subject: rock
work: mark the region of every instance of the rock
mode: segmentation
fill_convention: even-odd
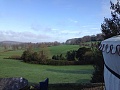
[[[28,80],[25,80],[27,79],[20,77],[16,77],[18,78],[0,78],[0,90],[19,90],[24,88],[28,86]]]

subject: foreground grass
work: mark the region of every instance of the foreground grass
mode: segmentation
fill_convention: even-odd
[[[0,54],[0,78],[13,77],[23,77],[27,79],[28,79],[29,82],[33,83],[37,83],[44,80],[44,79],[49,78],[49,82],[50,84],[61,83],[85,83],[90,81],[93,70],[93,66],[89,65],[69,66],[58,66],[42,65],[30,64],[22,62],[17,60],[5,59],[3,58],[7,58],[13,55],[21,55],[24,50],[10,51],[2,51],[1,49]],[[79,48],[79,46],[77,45],[63,45],[59,46],[49,47],[50,51],[53,54],[51,55],[57,54],[64,53],[69,50],[74,50]]]
[[[1,59],[0,62],[0,78],[9,77],[23,77],[29,80],[29,82],[36,83],[37,83],[44,80],[45,78],[49,78],[50,82],[50,84],[59,83],[80,83],[89,82],[89,81],[91,78],[91,74],[93,70],[93,67],[89,65],[79,66],[55,66],[41,65],[29,64],[15,60],[7,60],[7,59],[5,60]]]

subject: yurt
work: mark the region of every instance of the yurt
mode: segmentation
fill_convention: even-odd
[[[99,48],[101,50],[102,50],[103,55],[104,59],[104,76],[105,86],[105,90],[120,90],[120,34],[119,36],[115,36],[111,38],[105,40],[101,42],[101,44]]]

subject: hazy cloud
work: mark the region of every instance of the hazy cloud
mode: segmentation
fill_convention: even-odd
[[[84,35],[93,35],[97,33],[99,33],[99,31],[95,29],[99,29],[98,28],[90,27],[89,30],[87,26],[87,28],[83,28],[75,30],[67,30],[63,29],[51,28],[44,28],[43,30],[33,31],[27,31],[21,32],[9,30],[3,31],[4,30],[0,31],[1,38],[0,36],[0,39],[1,41],[6,40],[18,41],[23,42],[43,42],[50,41],[50,42],[57,41],[64,42],[68,39],[71,38],[75,38],[82,37]],[[94,33],[93,31],[94,29]]]
[[[35,32],[41,33],[45,33],[47,36],[44,35],[43,38],[48,36],[51,37],[52,42],[53,41],[57,40],[61,41],[65,41],[70,38],[76,38],[81,37],[85,35],[93,35],[97,33],[100,33],[100,29],[98,28],[97,28],[96,24],[87,25],[83,26],[80,27],[79,21],[72,19],[68,19],[67,22],[67,24],[63,27],[58,29],[59,28],[44,27],[40,30],[38,29],[42,27],[39,27],[39,24],[37,28],[37,24],[33,29],[34,29],[37,31]],[[68,28],[68,30],[64,28],[64,27],[68,27],[73,25],[73,27],[76,27],[75,24],[79,24],[79,25],[78,29],[69,30]],[[94,29],[94,33],[93,31]]]
[[[0,35],[1,35],[0,39],[1,41],[6,40],[18,41],[25,42],[42,42],[42,40],[47,40],[48,38],[52,38],[50,36],[43,33],[39,34],[36,34],[32,32],[17,32],[9,30],[10,31],[0,31]]]
[[[77,20],[69,19],[68,20],[72,23],[78,23],[78,21]]]
[[[49,33],[53,31],[52,28],[38,24],[32,24],[31,27],[32,30],[36,32],[47,33],[48,32]]]
[[[95,28],[95,30],[89,29],[90,30],[85,29],[80,31],[82,32],[80,34],[82,37],[86,35],[95,35],[99,33],[101,33],[101,31],[100,30],[96,30]]]

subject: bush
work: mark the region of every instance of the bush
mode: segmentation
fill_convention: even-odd
[[[58,60],[46,60],[46,63],[42,62],[38,63],[40,64],[49,65],[57,65],[55,66],[60,65],[60,66],[63,65],[90,65],[90,62],[86,62],[85,60],[79,61],[72,61]]]
[[[76,57],[80,62],[80,60],[84,60],[84,56],[86,52],[90,50],[90,48],[80,47],[82,48],[79,48],[76,52]]]
[[[104,82],[104,77],[103,79],[104,75],[103,77],[104,64],[104,60],[102,54],[102,52],[101,51],[96,49],[94,52],[94,57],[93,55],[94,59],[94,66],[93,64],[94,68],[95,72],[94,70],[93,75],[91,78],[92,78],[91,82],[94,83],[99,83]]]
[[[67,51],[67,53],[66,53],[66,61],[74,61],[74,65],[88,65],[88,64],[93,64],[94,62],[93,62],[93,53],[90,48],[81,47],[81,48],[79,48],[78,50],[70,50],[70,51]],[[62,54],[61,55],[53,55],[53,57],[52,57],[53,60],[65,60],[65,58],[64,57],[62,57]],[[63,58],[64,58],[64,59]],[[73,63],[72,64],[73,64]]]
[[[34,62],[34,61],[38,63],[44,62],[45,63],[47,58],[49,58],[42,52],[44,51],[37,52],[33,52],[29,50],[25,50],[27,51],[24,51],[21,57],[21,59],[25,62]]]
[[[29,50],[25,50],[27,51],[24,51],[21,57],[21,59],[25,62],[31,62],[32,60],[33,55],[32,57],[33,52]]]
[[[57,65],[55,66],[60,65],[74,65],[74,61],[70,61],[60,60],[46,60],[46,63],[42,62],[39,64],[52,65]]]
[[[93,56],[93,55],[92,51],[87,51],[84,55],[84,59],[87,63],[92,64],[94,63]]]
[[[58,55],[53,55],[52,60],[48,59],[47,55],[42,51],[38,52],[33,52],[31,49],[29,50],[24,51],[21,57],[21,59],[25,62],[37,64],[52,65],[84,65],[93,64],[92,59],[92,53],[89,48],[82,47],[81,49],[80,47],[77,51],[73,50],[67,52],[66,55],[66,59],[67,59],[66,61],[62,54]]]
[[[54,60],[65,60],[65,59],[62,54],[58,55],[53,55],[52,58]]]
[[[70,50],[72,51],[67,51],[66,55],[66,59],[69,61],[75,61],[76,57],[76,51],[74,50]]]

